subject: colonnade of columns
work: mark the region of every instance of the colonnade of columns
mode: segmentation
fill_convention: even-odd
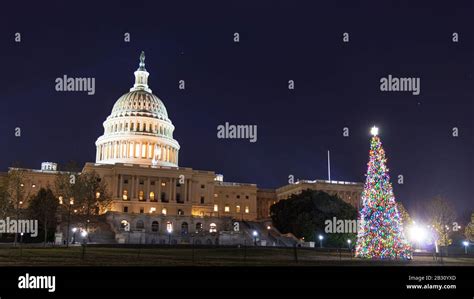
[[[129,158],[135,158],[162,161],[177,164],[178,162],[178,150],[170,145],[166,145],[147,142],[121,141],[111,141],[98,145],[96,161],[100,161],[112,159]]]

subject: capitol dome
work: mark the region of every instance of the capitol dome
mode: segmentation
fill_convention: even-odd
[[[114,105],[112,111],[103,124],[104,128],[104,133],[96,142],[97,151],[96,156],[96,163],[112,164],[119,163],[144,164],[149,165],[178,167],[179,143],[173,137],[174,127],[168,116],[166,108],[161,100],[153,94],[147,83],[149,74],[145,68],[145,55],[142,51],[139,67],[135,73],[135,83],[128,93],[121,96]]]

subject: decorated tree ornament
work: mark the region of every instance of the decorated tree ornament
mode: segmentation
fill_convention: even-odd
[[[356,257],[374,259],[412,259],[412,250],[405,236],[401,217],[398,210],[390,181],[389,170],[386,164],[385,152],[380,139],[378,135],[379,131],[377,127],[372,127],[371,132],[372,136],[369,154],[369,159],[365,185],[362,195],[362,207],[359,214],[360,224],[356,246]]]

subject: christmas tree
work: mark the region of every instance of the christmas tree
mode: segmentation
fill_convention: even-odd
[[[398,211],[389,175],[389,170],[386,166],[386,162],[385,153],[380,139],[377,135],[379,130],[373,126],[372,133],[371,146],[365,185],[362,195],[363,206],[360,212],[359,219],[360,223],[356,247],[356,257],[379,259],[411,259],[412,255],[410,246],[404,235],[402,219]]]

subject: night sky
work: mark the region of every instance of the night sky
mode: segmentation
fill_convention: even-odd
[[[286,184],[290,174],[301,179],[327,179],[327,150],[331,150],[332,180],[363,181],[367,166],[371,125],[377,125],[386,151],[396,199],[405,204],[412,216],[423,215],[424,203],[437,194],[445,196],[463,218],[474,209],[473,189],[474,113],[474,10],[471,0],[446,6],[408,1],[345,1],[327,1],[323,4],[299,1],[201,1],[165,1],[161,4],[137,1],[104,3],[81,1],[72,6],[60,1],[48,6],[9,3],[2,4],[0,23],[0,82],[2,107],[0,111],[0,171],[5,171],[17,160],[23,167],[39,168],[42,161],[65,162],[74,160],[81,164],[95,161],[95,141],[103,132],[102,123],[110,113],[116,100],[132,87],[140,51],[146,51],[146,68],[150,73],[149,84],[154,93],[163,101],[176,128],[174,137],[180,142],[179,165],[222,173],[226,181],[256,183],[261,187],[276,187]],[[421,93],[418,97],[406,92],[381,92],[379,80],[389,74],[400,77],[421,77]],[[216,139],[217,126],[224,123],[258,125],[258,141]],[[84,92],[56,92],[55,79],[65,74],[72,77],[95,77],[97,94],[89,96]],[[350,43],[342,43],[342,32],[350,32]],[[14,43],[14,32],[21,32],[22,43]],[[186,90],[178,90],[178,80],[186,80]],[[459,32],[459,43],[452,43],[452,32]],[[401,173],[405,183],[399,186],[394,179]],[[124,32],[131,33],[131,43],[124,43]],[[459,127],[459,138],[452,137],[452,127]],[[15,126],[22,129],[22,137],[14,137]],[[288,90],[288,80],[295,80],[295,90]],[[342,137],[343,127],[349,127],[350,137]],[[233,42],[234,32],[240,33],[240,43]]]

